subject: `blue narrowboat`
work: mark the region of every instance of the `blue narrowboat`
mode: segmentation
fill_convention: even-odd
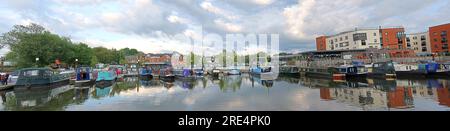
[[[152,69],[148,68],[141,68],[140,72],[140,76],[142,77],[151,78],[153,77],[152,72],[153,74]]]
[[[91,75],[91,68],[89,67],[80,67],[76,69],[76,77],[75,86],[79,87],[84,86],[86,86],[93,85],[96,79]]]
[[[105,87],[112,85],[113,85],[113,84],[116,79],[116,73],[113,71],[99,71],[97,77],[96,82],[96,86]]]

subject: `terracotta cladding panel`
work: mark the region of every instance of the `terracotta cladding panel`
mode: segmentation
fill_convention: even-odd
[[[316,47],[318,51],[325,51],[326,49],[326,36],[320,36],[322,37],[317,37],[316,40]]]
[[[431,49],[433,53],[449,52],[449,48],[445,49],[442,48],[444,44],[442,43],[447,43],[448,46],[448,38],[450,38],[450,34],[449,36],[450,30],[450,23],[448,24],[440,25],[432,27],[429,28],[430,41],[431,45]],[[442,42],[444,41],[444,37],[447,42]],[[446,32],[446,34],[443,34],[443,32]]]

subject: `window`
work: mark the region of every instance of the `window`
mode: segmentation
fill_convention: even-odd
[[[386,31],[385,35],[387,36],[388,34]]]
[[[424,40],[426,40],[426,36],[423,36],[422,34],[421,38],[422,42]]]
[[[377,36],[377,33],[373,33],[374,36]]]
[[[339,47],[343,47],[343,43],[341,43],[340,42]]]
[[[374,42],[377,43],[377,39],[374,39]]]
[[[361,45],[365,46],[366,45],[366,41],[364,40],[363,39]]]
[[[39,72],[39,70],[32,70],[24,72],[23,71],[23,76],[37,76]]]
[[[437,32],[433,32],[433,35],[436,36],[437,34]]]
[[[344,38],[340,37],[340,41],[344,40],[342,39]]]
[[[447,31],[442,31],[441,34],[441,36],[446,36],[447,35]]]
[[[439,41],[435,38],[434,41],[435,42]]]
[[[335,47],[338,47],[338,44],[336,44]]]
[[[414,35],[413,40],[416,40],[418,38],[415,36]]]
[[[345,36],[345,40],[348,40],[348,36]]]
[[[336,42],[339,40],[336,38],[335,41]]]

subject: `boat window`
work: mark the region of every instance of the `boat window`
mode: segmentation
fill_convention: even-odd
[[[29,71],[25,71],[23,72],[23,76],[38,76],[39,74],[39,70],[27,70]]]

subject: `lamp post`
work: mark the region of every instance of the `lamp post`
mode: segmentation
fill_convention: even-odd
[[[75,68],[77,68],[78,63],[78,59],[75,59]]]
[[[138,58],[136,68],[137,68],[138,76],[140,76],[140,70],[139,72],[140,66],[140,60]]]
[[[37,68],[38,67],[38,63],[39,59],[38,56],[35,60],[35,64]]]

